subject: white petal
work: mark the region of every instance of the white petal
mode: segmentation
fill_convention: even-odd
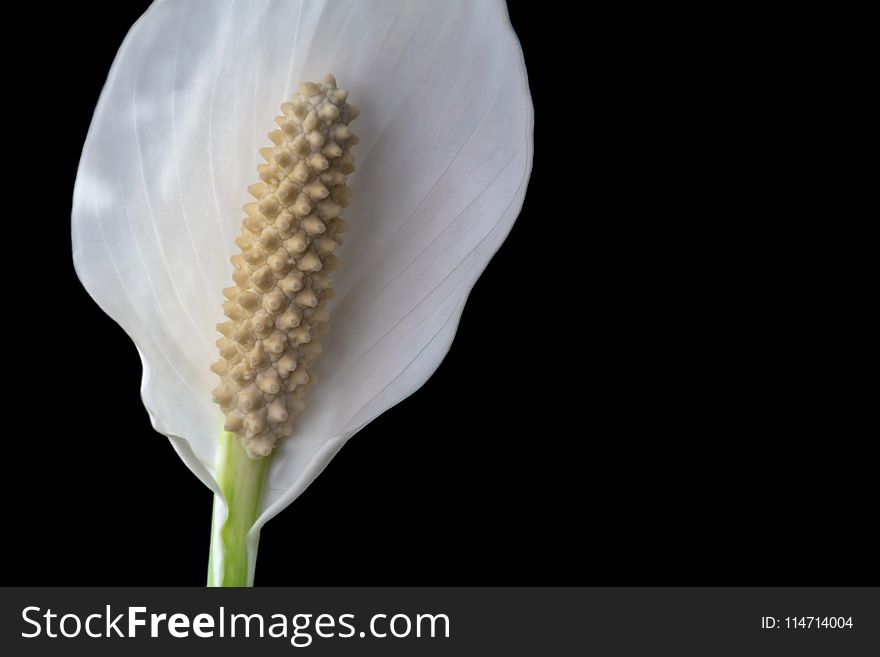
[[[354,149],[359,168],[352,180],[353,200],[345,215],[352,227],[341,252],[343,267],[334,277],[338,294],[317,372],[320,381],[307,398],[307,409],[297,420],[297,435],[280,443],[269,474],[259,526],[295,499],[353,433],[426,382],[447,352],[469,290],[511,228],[521,206],[531,165],[533,117],[522,56],[502,2],[359,0],[321,2],[267,1],[190,2],[159,0],[131,30],[114,63],[86,142],[75,191],[73,219],[74,260],[83,285],[137,343],[144,364],[143,399],[157,430],[174,438],[175,448],[197,475],[210,486],[222,417],[209,398],[216,381],[208,366],[216,359],[215,324],[222,320],[220,290],[231,283],[231,255],[259,155],[279,106],[302,81],[333,72],[362,112],[354,127],[362,142]]]

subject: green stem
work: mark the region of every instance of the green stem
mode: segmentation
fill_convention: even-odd
[[[217,480],[225,498],[228,510],[225,522],[217,523],[216,510],[223,501],[214,496],[215,517],[212,523],[208,579],[208,586],[237,587],[250,586],[248,562],[247,535],[258,515],[259,505],[269,458],[253,460],[248,457],[234,434],[222,432],[220,456],[217,468]]]

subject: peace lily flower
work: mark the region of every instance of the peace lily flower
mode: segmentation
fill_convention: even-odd
[[[251,585],[260,528],[301,494],[353,434],[421,386],[436,369],[449,348],[470,289],[508,233],[522,205],[531,166],[533,119],[522,54],[502,2],[493,0],[224,1],[157,0],[130,31],[113,64],[86,141],[75,188],[72,225],[74,260],[80,279],[93,298],[135,340],[143,365],[142,398],[155,429],[168,437],[182,460],[215,494],[209,585]],[[260,212],[243,210],[261,162],[282,103],[293,99],[302,82],[323,80],[331,71],[361,112],[355,128],[361,142],[352,149],[358,169],[350,178],[351,200],[340,200],[344,176],[315,189],[312,201],[331,195],[343,209],[348,228],[333,281],[335,299],[327,304],[330,331],[320,338],[324,356],[308,365],[313,378],[303,408],[273,447],[246,450],[242,445],[265,429],[232,419],[211,398],[217,386],[218,324],[224,322],[221,291],[232,285],[236,238],[243,234],[242,220]],[[308,111],[318,112],[319,147],[355,114],[333,85],[319,87],[323,105],[309,106],[310,89],[290,106],[289,139],[307,136]],[[307,243],[317,254],[320,229],[341,243],[331,216],[308,206],[302,212],[322,220]],[[355,142],[340,128],[340,150],[329,155],[331,171]],[[277,267],[298,267],[309,275],[321,265],[313,258],[314,268],[294,259]],[[317,180],[324,169],[317,165],[302,180]],[[288,413],[275,407],[280,427]],[[282,333],[279,355],[290,336]]]

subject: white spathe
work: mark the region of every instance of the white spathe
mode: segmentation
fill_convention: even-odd
[[[214,467],[223,417],[210,398],[217,378],[208,368],[217,357],[215,324],[223,320],[221,289],[231,285],[231,256],[259,158],[280,107],[302,82],[333,73],[362,113],[353,126],[361,141],[354,149],[358,169],[351,179],[352,201],[344,214],[351,227],[339,252],[343,267],[333,275],[337,293],[317,370],[318,384],[306,395],[307,410],[296,419],[296,435],[279,443],[270,468],[260,516],[253,533],[300,494],[355,432],[420,387],[435,370],[450,347],[468,292],[510,230],[522,204],[531,167],[533,116],[522,53],[502,2],[494,0],[276,0],[158,0],[131,29],[114,62],[88,134],[75,186],[72,224],[74,261],[80,280],[96,301],[136,342],[143,364],[142,398],[156,430],[169,437],[181,458],[215,493]]]

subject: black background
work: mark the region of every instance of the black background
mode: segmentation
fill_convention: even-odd
[[[536,116],[534,171],[523,211],[509,238],[473,290],[449,356],[425,387],[358,433],[310,488],[262,532],[257,585],[389,584],[876,584],[876,484],[868,423],[868,311],[877,294],[868,284],[868,223],[877,219],[857,201],[868,172],[852,163],[863,147],[851,65],[864,55],[847,26],[733,9],[729,15],[631,11],[570,17],[526,2],[510,8],[527,60]],[[35,38],[6,59],[14,86],[5,153],[17,175],[7,174],[7,254],[22,261],[7,269],[5,470],[4,584],[201,585],[206,574],[211,494],[178,460],[167,440],[152,432],[139,398],[140,364],[133,344],[82,290],[72,270],[68,221],[77,162],[98,95],[121,39],[148,2],[67,4],[51,11],[33,2],[15,26]],[[115,421],[90,431],[99,408],[109,410]]]

